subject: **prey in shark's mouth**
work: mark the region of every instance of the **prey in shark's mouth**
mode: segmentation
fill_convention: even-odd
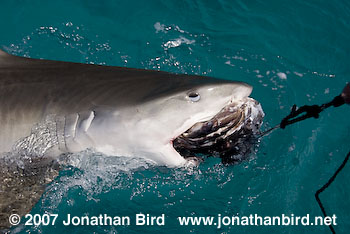
[[[242,161],[252,150],[256,141],[256,136],[262,123],[262,121],[264,114],[260,104],[252,98],[247,97],[242,100],[234,102],[231,102],[218,113],[208,121],[199,122],[194,125],[175,139],[174,138],[173,144],[174,148],[185,158],[192,157],[199,154],[220,157],[224,165],[233,164]]]

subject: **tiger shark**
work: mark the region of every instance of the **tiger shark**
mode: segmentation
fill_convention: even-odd
[[[198,161],[194,155],[202,152],[217,153],[225,161],[236,161],[230,155],[250,134],[260,127],[264,114],[259,103],[250,97],[253,88],[246,83],[201,76],[176,74],[159,71],[119,67],[25,58],[12,55],[0,50],[0,161],[3,168],[11,155],[19,155],[19,159],[25,159],[29,162],[45,162],[57,159],[61,154],[78,152],[91,148],[103,154],[130,157],[143,157],[159,165],[170,167],[182,167]],[[37,189],[32,203],[28,202],[32,206],[41,194],[44,189]],[[21,215],[31,209],[17,207],[16,209]],[[18,190],[13,189],[5,197],[11,200],[11,196]],[[0,193],[8,188],[9,184],[1,184]],[[8,203],[4,202],[0,206],[10,210]],[[3,172],[0,179],[6,178],[7,174]],[[36,176],[30,183],[35,184]],[[28,170],[22,168],[28,176]],[[8,174],[12,170],[7,167]]]
[[[234,123],[229,129],[237,130],[239,124],[247,125],[247,119],[260,125],[263,114],[261,107],[256,101],[248,97],[252,91],[252,87],[245,83],[200,76],[171,74],[166,72],[127,68],[24,58],[11,55],[0,50],[0,153],[10,152],[15,149],[30,157],[53,157],[66,152],[79,152],[89,147],[108,155],[138,156],[147,158],[159,164],[171,167],[185,165],[187,160],[174,147],[174,140],[193,127],[198,136],[198,128],[207,138],[212,132],[220,136],[220,132],[227,133],[227,122]],[[224,112],[216,120],[216,131],[209,132],[214,128],[212,119],[220,112]],[[240,113],[250,111],[244,116]],[[208,123],[212,127],[208,131]],[[38,130],[38,123],[42,128]]]

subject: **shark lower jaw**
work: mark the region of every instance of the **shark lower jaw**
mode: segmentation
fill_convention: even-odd
[[[185,158],[193,157],[200,154],[203,155],[221,157],[223,164],[233,164],[241,161],[248,156],[254,147],[256,140],[256,136],[259,131],[264,115],[261,105],[254,99],[247,97],[237,102],[232,101],[223,108],[213,117],[206,121],[198,122],[173,140],[173,146],[178,153]]]

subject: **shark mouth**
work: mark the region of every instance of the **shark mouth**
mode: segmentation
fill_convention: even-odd
[[[257,141],[257,137],[264,115],[261,105],[254,99],[247,97],[237,102],[231,102],[212,118],[210,120],[196,123],[190,128],[175,139],[174,138],[173,144],[174,148],[185,158],[201,155],[220,157],[223,164],[235,164],[245,159],[252,151]]]

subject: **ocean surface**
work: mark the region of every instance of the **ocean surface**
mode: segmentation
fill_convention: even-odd
[[[252,97],[261,103],[266,115],[262,129],[266,129],[279,123],[289,112],[292,104],[303,105],[322,104],[333,99],[350,79],[350,2],[345,0],[246,1],[150,0],[117,1],[107,0],[55,1],[17,0],[1,2],[0,27],[0,48],[10,53],[27,57],[152,69],[180,73],[203,75],[247,82],[254,87]],[[313,194],[325,183],[341,163],[350,148],[350,105],[337,108],[330,108],[323,112],[318,119],[309,119],[263,137],[249,160],[234,166],[222,166],[218,158],[209,158],[194,170],[172,169],[150,165],[140,160],[132,160],[121,157],[109,157],[88,151],[77,155],[77,167],[66,167],[48,187],[41,199],[32,210],[31,214],[55,213],[59,215],[58,221],[62,221],[67,214],[95,216],[101,214],[133,217],[138,213],[157,215],[165,214],[166,221],[165,226],[66,226],[59,224],[52,226],[26,226],[22,224],[12,229],[13,233],[227,233],[330,233],[328,226],[225,226],[219,229],[215,226],[180,226],[177,220],[178,216],[242,216],[257,214],[263,216],[300,215],[321,216],[321,211]],[[350,229],[350,165],[346,165],[335,181],[320,197],[328,214],[338,216],[335,230],[339,233],[348,233]]]

